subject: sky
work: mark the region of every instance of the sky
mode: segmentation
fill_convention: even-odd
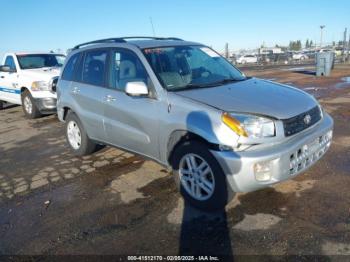
[[[346,0],[274,0],[246,0],[242,1],[232,0],[126,0],[0,0],[0,15],[1,19],[0,34],[0,58],[5,52],[16,51],[34,51],[65,50],[79,43],[104,38],[123,36],[153,36],[151,21],[153,21],[155,36],[172,36],[203,43],[219,51],[224,50],[225,43],[229,43],[229,50],[260,47],[264,42],[265,46],[288,45],[290,40],[301,40],[304,44],[307,38],[316,42],[320,41],[320,25],[325,25],[323,41],[328,42],[342,40],[345,27],[350,28],[350,1]]]

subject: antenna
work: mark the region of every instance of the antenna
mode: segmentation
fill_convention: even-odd
[[[154,38],[156,36],[154,27],[152,17],[149,17],[152,29],[153,33]]]

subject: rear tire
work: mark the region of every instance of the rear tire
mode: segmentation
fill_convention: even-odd
[[[206,211],[210,211],[223,209],[228,202],[232,199],[233,195],[229,190],[224,172],[215,158],[210,152],[205,144],[195,141],[187,141],[176,148],[171,160],[174,178],[177,186],[184,199],[193,206]]]
[[[98,149],[99,149],[98,145],[95,143],[90,139],[85,131],[83,126],[80,120],[75,113],[71,112],[69,112],[66,118],[65,131],[66,138],[69,145],[74,155],[78,156],[82,156],[91,154],[97,150]]]
[[[25,90],[21,95],[22,104],[22,108],[25,115],[27,119],[33,119],[38,118],[42,116],[35,103],[33,98],[28,90]]]

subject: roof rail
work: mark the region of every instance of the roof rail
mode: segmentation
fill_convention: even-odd
[[[105,43],[126,43],[126,40],[133,39],[144,39],[163,40],[171,40],[184,41],[183,39],[172,37],[157,37],[139,36],[129,36],[127,37],[110,38],[104,39],[96,40],[88,42],[83,43],[75,46],[72,50],[78,49],[84,46],[92,44]]]
[[[122,37],[120,38],[125,40],[130,39],[145,39],[162,40],[173,40],[184,41],[184,40],[179,38],[173,37],[158,37],[142,36],[130,36],[126,37]]]
[[[73,50],[78,49],[83,46],[92,44],[105,43],[125,43],[126,41],[122,38],[106,38],[108,39],[103,39],[87,42],[77,45],[74,47],[73,46]]]

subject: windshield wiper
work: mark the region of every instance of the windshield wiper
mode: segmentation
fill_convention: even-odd
[[[175,88],[172,90],[169,91],[180,91],[193,89],[198,88],[206,88],[218,86],[233,82],[237,82],[246,80],[249,78],[247,77],[246,77],[242,79],[227,78],[216,82],[205,84],[197,84],[191,83],[181,87]]]
[[[237,82],[244,81],[248,79],[247,77],[240,79],[232,78],[228,78],[209,84],[211,85],[223,85],[228,83]]]

